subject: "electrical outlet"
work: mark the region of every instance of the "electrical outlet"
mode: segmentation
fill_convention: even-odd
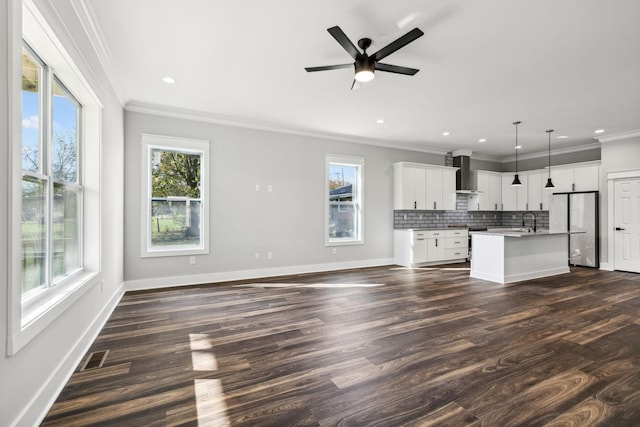
[[[260,191],[260,186],[261,185],[257,184],[255,186],[255,191],[258,192]]]
[[[255,260],[260,260],[260,253],[258,252],[256,252],[254,256]]]
[[[423,219],[423,215],[421,214],[420,213],[419,219],[422,220]]]
[[[436,214],[436,219],[439,219],[439,214]]]
[[[406,213],[403,217],[403,221],[404,219],[406,222],[407,218],[407,216]]]
[[[195,256],[191,256],[190,258],[189,256],[189,264],[191,265],[195,265],[196,263],[196,258]]]
[[[267,254],[267,258],[269,259],[273,259],[273,252],[271,251],[270,250]]]
[[[486,219],[486,215],[483,214],[482,217],[482,219]]]
[[[516,219],[516,215],[512,215],[512,219],[515,220]]]
[[[267,190],[270,193],[274,192],[273,191],[273,185],[271,184],[269,184]]]
[[[334,247],[332,250],[332,254],[335,255],[337,254],[337,248]]]

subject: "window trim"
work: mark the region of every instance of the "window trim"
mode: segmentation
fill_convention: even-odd
[[[325,200],[325,222],[324,226],[325,246],[329,247],[336,246],[364,245],[364,213],[365,209],[364,192],[365,168],[365,158],[361,157],[327,154],[325,156],[325,190],[324,194]],[[330,166],[335,164],[358,168],[358,176],[355,193],[358,200],[353,203],[359,208],[358,210],[358,229],[356,238],[331,238],[328,233],[330,222],[330,211],[329,190]]]
[[[16,5],[22,12],[14,11],[17,24],[10,29],[9,46],[10,54],[8,59],[10,68],[8,101],[9,105],[9,140],[15,142],[9,145],[11,173],[10,183],[11,187],[10,232],[10,243],[8,257],[8,306],[6,355],[11,356],[15,354],[80,299],[87,291],[100,282],[101,214],[102,199],[101,188],[101,117],[103,105],[96,93],[32,0],[24,0]],[[84,270],[75,280],[65,281],[52,288],[47,289],[48,296],[30,308],[22,305],[21,266],[21,207],[22,203],[21,110],[21,56],[24,43],[28,44],[38,57],[55,73],[59,80],[84,107],[80,118],[83,140],[82,163],[91,166],[85,170],[83,186],[85,190],[83,202],[84,229],[82,230]]]
[[[141,258],[200,255],[209,254],[209,226],[210,222],[209,205],[209,197],[210,141],[195,139],[161,135],[142,133],[141,138],[141,229],[140,254]],[[183,248],[171,246],[166,249],[151,249],[150,216],[151,192],[150,169],[151,151],[158,148],[173,151],[189,152],[202,155],[201,168],[201,182],[200,195],[202,211],[201,224],[202,244],[196,248],[191,247]]]

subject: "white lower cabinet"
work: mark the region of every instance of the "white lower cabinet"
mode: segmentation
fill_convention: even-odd
[[[465,261],[468,255],[468,229],[448,229],[444,230],[394,230],[394,259],[396,264],[409,267],[424,264],[437,264],[447,262],[461,262]]]

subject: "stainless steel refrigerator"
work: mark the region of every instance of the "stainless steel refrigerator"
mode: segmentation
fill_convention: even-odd
[[[584,233],[569,234],[568,260],[569,264],[578,266],[599,267],[599,191],[589,191],[587,192],[554,193],[550,196],[549,219],[549,231],[584,231]]]

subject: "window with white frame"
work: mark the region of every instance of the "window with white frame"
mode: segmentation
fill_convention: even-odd
[[[16,54],[8,59],[13,64],[10,79],[15,85],[9,96],[8,103],[15,118],[9,130],[15,149],[11,151],[12,210],[10,252],[10,272],[7,354],[14,354],[81,297],[83,293],[100,280],[100,148],[102,104],[90,85],[33,2],[25,1],[22,5],[22,34],[11,33],[10,40]]]
[[[142,247],[141,256],[145,257],[204,254],[208,252],[208,180],[209,142],[182,138],[144,134],[142,139],[143,181]]]
[[[326,177],[325,202],[326,209],[325,244],[330,245],[363,244],[363,195],[364,169],[365,163],[363,158],[344,156],[326,155]]]
[[[61,82],[53,71],[25,44],[22,53],[22,156],[21,261],[21,286],[23,303],[28,303],[42,296],[43,292],[73,278],[82,271],[82,203],[83,191],[80,154],[81,148],[80,130],[81,105]]]

